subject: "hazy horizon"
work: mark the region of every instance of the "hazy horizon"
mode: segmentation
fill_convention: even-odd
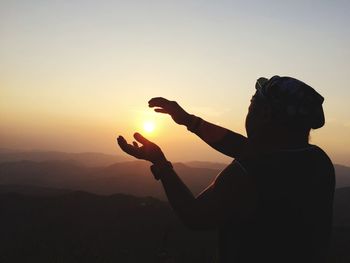
[[[118,157],[123,159],[116,161],[118,162],[131,161],[135,161],[148,162],[148,161],[135,158],[127,155],[114,152],[110,153],[106,152],[86,151],[63,151],[51,149],[18,149],[0,148],[0,154],[13,153],[51,153],[74,154],[98,154]],[[199,162],[208,163],[229,164],[234,159],[230,157],[224,157],[224,158],[216,160],[208,159],[175,159],[171,160],[172,162],[177,163],[182,163]],[[342,166],[346,166],[350,167],[350,164],[333,162],[334,164]]]

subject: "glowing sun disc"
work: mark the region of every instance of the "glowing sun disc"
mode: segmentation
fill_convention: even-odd
[[[143,129],[147,132],[149,133],[154,131],[155,127],[155,123],[151,121],[146,121],[145,123],[144,121]]]

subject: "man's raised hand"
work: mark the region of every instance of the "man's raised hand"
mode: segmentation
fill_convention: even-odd
[[[169,114],[175,122],[181,125],[186,125],[190,122],[191,116],[191,115],[184,110],[176,101],[170,101],[164,98],[160,97],[156,97],[151,99],[148,103],[150,108],[156,107],[158,107],[154,109],[156,112]]]
[[[130,155],[135,157],[139,159],[142,159],[150,161],[153,163],[161,162],[166,161],[166,158],[159,146],[145,138],[140,133],[136,133],[135,132],[134,137],[136,141],[133,141],[133,144],[128,144],[124,137],[122,136],[118,136],[117,140],[118,144],[123,151]],[[143,146],[139,146],[137,142],[141,143],[142,145]]]

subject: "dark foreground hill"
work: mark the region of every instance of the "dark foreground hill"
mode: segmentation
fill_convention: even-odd
[[[72,262],[147,262],[212,262],[215,252],[215,234],[211,232],[192,232],[183,227],[174,215],[167,203],[151,198],[140,198],[119,194],[108,196],[100,196],[82,192],[69,192],[71,193],[58,194],[47,196],[39,195],[0,194],[0,209],[1,213],[0,222],[0,263],[27,262],[63,262],[67,263]]]
[[[37,194],[33,194],[33,189],[27,190],[27,194],[4,193],[0,194],[0,259],[0,263],[29,262],[85,262],[178,262],[213,262],[216,252],[216,236],[214,232],[196,232],[186,229],[176,217],[167,203],[151,197],[143,198],[120,194],[108,196],[101,196],[84,192],[53,190],[47,189],[35,189]],[[350,242],[350,206],[348,201],[350,196],[350,188],[343,188],[336,191],[333,235],[331,246],[330,262],[350,262],[349,246]]]

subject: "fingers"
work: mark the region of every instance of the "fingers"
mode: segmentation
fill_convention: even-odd
[[[139,146],[136,141],[133,141],[133,145],[138,148]]]
[[[123,136],[118,136],[117,140],[118,144],[122,150],[128,153],[130,152],[130,146],[132,145],[129,145]]]
[[[127,143],[124,137],[122,136],[118,136],[117,140],[118,144],[121,148],[125,146]]]
[[[152,98],[152,99],[148,101],[149,107],[163,107],[167,105],[170,101],[162,97],[156,97]]]
[[[128,144],[124,137],[120,136],[117,139],[118,144],[123,151],[137,158],[141,158],[141,153],[139,147],[134,145]]]
[[[163,113],[170,113],[168,111],[162,108],[157,108],[153,110],[156,112]]]
[[[151,144],[152,142],[147,139],[141,135],[142,134],[136,132],[134,135],[134,138],[139,142],[144,145],[145,144]]]

